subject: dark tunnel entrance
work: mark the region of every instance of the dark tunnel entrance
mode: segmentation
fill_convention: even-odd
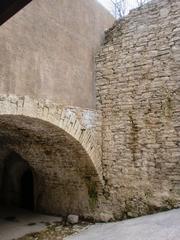
[[[30,169],[26,171],[25,171],[22,176],[21,179],[21,207],[30,210],[34,210],[34,187],[33,174],[31,170]]]
[[[34,181],[32,168],[29,165],[27,161],[23,159],[20,155],[15,152],[11,152],[3,161],[1,164],[0,175],[1,180],[0,183],[1,183],[0,188],[0,199],[1,205],[17,207],[22,208],[33,211],[34,209]]]

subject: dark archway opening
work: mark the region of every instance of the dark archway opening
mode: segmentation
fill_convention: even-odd
[[[24,172],[21,178],[21,207],[30,210],[34,210],[34,187],[33,174],[31,170],[29,168],[28,170]]]
[[[34,209],[34,182],[33,171],[27,161],[23,159],[20,155],[15,152],[11,152],[4,160],[1,164],[1,179],[0,184],[1,182],[0,191],[0,199],[1,205],[11,206],[15,207],[22,208],[33,211]]]

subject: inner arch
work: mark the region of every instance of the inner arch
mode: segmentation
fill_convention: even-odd
[[[30,166],[27,161],[24,160],[20,155],[13,151],[6,156],[1,163],[1,172],[0,179],[1,177],[0,192],[0,203],[8,206],[12,206],[24,208],[30,210],[34,210],[34,187],[33,172]]]
[[[95,210],[98,205],[98,198],[100,182],[95,168],[89,156],[82,147],[79,142],[63,130],[47,122],[38,119],[22,116],[4,115],[0,115],[0,178],[2,178],[2,163],[14,152],[16,156],[20,156],[27,165],[20,177],[20,187],[21,199],[23,199],[22,207],[41,212],[61,215],[76,214],[88,217]],[[9,164],[12,165],[15,158],[12,158]],[[25,191],[27,186],[30,191]],[[3,182],[0,180],[1,186]],[[27,201],[28,197],[31,201]]]
[[[34,210],[34,183],[33,174],[31,170],[32,169],[29,169],[25,171],[21,177],[20,185],[21,187],[21,192],[20,190],[21,196],[21,206],[26,209],[33,210]]]

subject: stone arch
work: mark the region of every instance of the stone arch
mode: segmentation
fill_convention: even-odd
[[[44,105],[40,107],[40,102],[30,100],[27,102],[20,105],[19,101],[14,101],[9,96],[4,103],[0,102],[0,139],[1,151],[5,150],[1,156],[4,154],[4,159],[12,151],[20,155],[35,171],[36,176],[34,189],[35,193],[35,207],[38,211],[65,215],[69,213],[79,214],[85,216],[90,216],[91,212],[98,204],[98,194],[101,194],[102,186],[102,181],[100,168],[98,168],[94,158],[92,160],[91,156],[96,156],[92,150],[90,141],[91,137],[90,131],[84,128],[82,132],[77,133],[73,128],[74,125],[79,132],[82,128],[82,126],[77,118],[71,116],[69,121],[66,115],[65,110],[53,105],[57,112],[50,107],[49,114],[45,113],[50,105]],[[80,205],[83,198],[83,206]],[[95,142],[92,143],[95,149]],[[56,115],[59,110],[59,115]],[[61,116],[64,116],[63,121]]]
[[[6,95],[0,95],[0,115],[18,115],[25,116],[42,120],[50,123],[62,129],[69,134],[75,139],[77,140],[82,147],[86,152],[91,160],[96,170],[100,180],[103,184],[102,174],[102,170],[101,159],[102,155],[101,148],[100,144],[98,144],[94,132],[91,128],[86,128],[81,122],[79,118],[76,113],[76,110],[83,111],[83,110],[79,108],[69,107],[64,107],[63,105],[59,105],[51,102],[47,100],[38,100],[31,98],[27,96],[20,97],[13,95],[8,96]]]
[[[98,174],[89,156],[79,142],[66,132],[50,123],[42,120],[21,115],[0,115],[0,142],[1,150],[4,155],[3,159],[0,159],[0,162],[14,152],[27,162],[34,171],[36,178],[34,178],[34,198],[35,210],[47,213],[66,215],[72,213],[84,216],[90,216],[91,212],[98,206],[98,196],[101,192],[101,182]],[[19,171],[16,165],[17,175]],[[1,188],[0,190],[0,195],[2,195]],[[17,179],[19,175],[14,178]],[[9,175],[4,176],[8,177]]]

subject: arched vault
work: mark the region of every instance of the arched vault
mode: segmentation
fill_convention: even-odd
[[[95,127],[92,123],[91,113],[86,111],[86,118],[82,110],[70,107],[65,107],[43,101],[38,101],[27,97],[3,96],[0,100],[0,176],[3,176],[3,169],[9,156],[19,156],[19,159],[24,159],[32,169],[34,174],[34,201],[35,209],[43,212],[65,214],[74,213],[86,216],[89,216],[90,212],[98,205],[98,195],[102,188],[101,154],[100,149],[100,141],[96,140]],[[18,189],[18,182],[21,177],[21,171],[18,166],[15,161],[9,168],[8,176],[12,176],[11,184],[9,183],[9,189],[13,188]],[[3,183],[0,178],[0,192],[3,187]],[[11,202],[16,201],[12,195]],[[16,198],[18,198],[18,190],[16,190]]]
[[[60,132],[61,131],[65,133],[80,147],[88,157],[101,182],[102,182],[101,150],[100,141],[101,140],[97,139],[97,135],[95,132],[95,127],[90,127],[82,123],[83,119],[81,112],[84,112],[79,108],[67,107],[49,102],[51,101],[38,100],[28,97],[8,96],[4,95],[0,97],[0,117],[2,120],[2,115],[6,115],[19,116],[18,118],[21,122],[22,126],[27,122],[22,120],[26,120],[22,116],[31,118],[30,122],[35,122],[35,118],[46,122],[46,124],[51,124],[58,128]],[[93,117],[91,115],[93,111],[86,110],[86,122],[90,120],[87,119]],[[48,131],[46,134],[48,138]],[[26,127],[28,129],[27,124]]]

